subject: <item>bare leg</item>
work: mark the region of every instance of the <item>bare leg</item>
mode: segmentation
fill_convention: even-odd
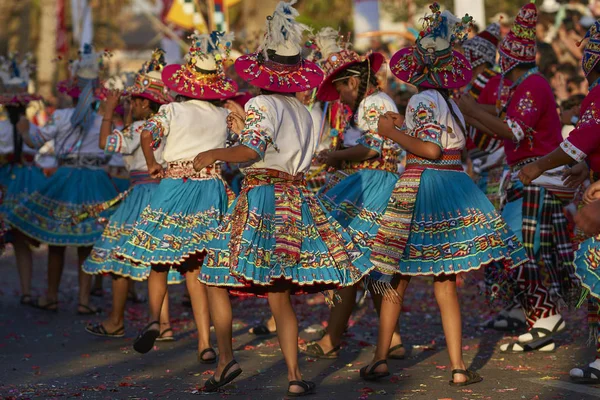
[[[14,241],[13,245],[15,254],[16,262],[20,278],[21,294],[24,296],[31,296],[32,274],[32,266],[33,264],[32,251],[29,245],[27,237],[21,232],[16,229],[13,229]]]
[[[400,276],[395,278],[392,284],[398,296],[393,301],[389,299],[384,298],[381,303],[377,346],[371,365],[378,361],[387,359],[393,334],[396,329],[401,310],[405,292],[411,278],[407,276]],[[378,372],[386,372],[389,367],[385,364],[381,364],[374,370]]]
[[[39,299],[39,305],[41,306],[58,301],[58,293],[63,270],[64,264],[64,258],[66,247],[62,246],[49,246],[48,255],[48,287],[46,299]]]
[[[188,290],[192,304],[192,308],[198,332],[198,355],[205,349],[211,348],[210,341],[210,316],[209,311],[207,289],[205,285],[198,280],[199,268],[194,269],[196,270],[186,272],[186,286]],[[216,354],[212,352],[208,352],[203,355],[203,359],[210,359],[216,356]]]
[[[232,337],[232,309],[228,291],[226,288],[210,286],[207,289],[209,300],[210,313],[215,329],[219,354],[217,367],[213,376],[217,382],[220,381],[221,374],[227,365],[233,360]],[[239,365],[235,365],[229,370],[232,372],[240,369]]]
[[[101,323],[108,332],[113,332],[123,327],[124,327],[124,316],[126,304],[128,283],[129,279],[117,276],[113,276],[112,283],[112,308],[108,318]]]
[[[321,347],[325,353],[327,353],[340,345],[343,334],[346,328],[356,302],[357,285],[349,287],[345,287],[339,290],[337,293],[340,297],[341,302],[337,302],[331,310],[328,322],[327,330],[324,336],[317,342]]]
[[[376,293],[375,291],[371,290],[371,295],[374,306],[379,317],[381,317],[381,308],[383,299],[382,295]],[[399,323],[397,323],[394,330],[391,342],[390,347],[391,348],[401,345],[403,342],[400,334]],[[388,356],[392,355],[396,357],[403,357],[406,353],[406,349],[402,347],[391,352]]]
[[[90,311],[85,307],[88,307],[95,311],[96,309],[90,305],[90,295],[92,280],[92,275],[88,274],[84,272],[82,266],[85,260],[89,255],[93,247],[77,247],[78,256],[78,260],[79,288],[79,299],[78,312],[86,312]]]
[[[268,294],[268,298],[269,304],[278,328],[277,333],[280,345],[288,370],[288,381],[302,381],[302,376],[298,364],[298,325],[296,315],[291,303],[289,288],[287,290],[279,292],[272,292]],[[294,385],[290,387],[289,391],[300,393],[304,391],[302,387]]]
[[[434,290],[436,299],[441,313],[443,328],[445,336],[452,369],[465,369],[465,365],[462,356],[462,331],[460,307],[456,289],[456,275],[442,276],[434,278]],[[457,374],[453,377],[455,382],[463,382],[467,380],[466,376],[461,374]]]
[[[160,314],[160,331],[161,333],[171,328],[170,322],[169,305],[169,295],[167,290],[164,298],[161,309]],[[163,336],[162,334],[161,337],[173,337],[173,332],[168,332]]]
[[[167,293],[167,280],[168,270],[163,270],[159,271],[152,269],[149,276],[148,281],[149,305],[149,322],[160,321],[160,315],[164,300]],[[155,327],[152,329],[160,329],[159,327]]]

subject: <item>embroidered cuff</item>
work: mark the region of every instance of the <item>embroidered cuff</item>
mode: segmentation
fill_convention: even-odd
[[[375,134],[371,132],[367,132],[367,133],[360,137],[357,142],[358,145],[361,145],[371,150],[373,150],[380,154],[382,153],[383,143],[383,138],[380,138],[379,135]]]
[[[418,127],[414,132],[414,136],[419,139],[425,142],[431,142],[437,144],[441,148],[443,148],[441,141],[442,129],[439,125],[435,124],[426,124]]]
[[[265,153],[268,145],[272,145],[277,152],[279,149],[273,141],[270,136],[266,135],[263,131],[253,130],[246,130],[241,133],[240,138],[240,144],[250,148],[257,152],[262,160],[264,159]]]
[[[160,122],[150,118],[144,126],[143,130],[149,130],[152,134],[152,141],[151,146],[153,150],[157,150],[160,146],[162,139],[164,136],[164,128]]]
[[[511,130],[514,136],[514,142],[517,143],[521,142],[525,137],[525,133],[522,128],[520,124],[516,121],[511,119],[512,118],[506,118],[506,122],[508,126]]]
[[[40,129],[32,124],[30,124],[29,135],[30,140],[33,142],[34,147],[39,149],[40,148],[45,144],[47,140],[46,139],[42,134]]]
[[[587,154],[586,154],[570,142],[568,138],[567,138],[560,144],[560,148],[569,156],[578,162],[581,162],[587,158]]]
[[[122,149],[123,139],[122,133],[115,129],[112,134],[108,136],[105,148],[104,150],[105,154],[113,154],[120,153]]]

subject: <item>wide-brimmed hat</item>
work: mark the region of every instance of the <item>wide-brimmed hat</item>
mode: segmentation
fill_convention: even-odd
[[[464,42],[462,46],[464,54],[473,69],[487,62],[491,65],[495,65],[498,45],[500,40],[500,23],[493,23],[484,30],[474,37]]]
[[[166,104],[172,102],[173,98],[169,95],[169,90],[162,80],[162,71],[166,65],[165,58],[165,52],[161,49],[155,49],[152,54],[151,60],[145,63],[136,76],[133,85],[127,88],[125,93],[134,97],[144,98],[159,104]]]
[[[162,71],[162,80],[167,87],[178,94],[195,99],[206,100],[223,100],[235,96],[238,88],[236,83],[225,76],[224,63],[229,57],[230,50],[234,37],[233,33],[228,33],[213,31],[210,35],[206,34],[200,35],[191,35],[193,42],[186,57],[186,64],[172,64],[165,67]]]
[[[304,31],[308,29],[305,25],[299,23],[294,19],[300,14],[291,6],[297,2],[294,0],[289,3],[280,2],[271,16],[267,17],[267,27],[262,43],[257,52],[241,56],[235,61],[235,69],[239,76],[250,84],[269,91],[284,93],[293,93],[306,91],[318,87],[323,78],[323,72],[316,64],[302,57],[302,36]]]
[[[440,12],[439,4],[435,3],[430,6],[432,14],[424,17],[425,29],[420,33],[415,45],[401,50],[394,54],[390,61],[391,72],[402,81],[425,88],[441,88],[450,89],[459,88],[469,83],[472,77],[472,68],[467,59],[452,47],[465,41],[471,28],[472,18],[467,15],[460,20],[448,11]]]
[[[500,65],[503,75],[507,73],[519,64],[526,63],[535,63],[536,59],[536,28],[538,16],[537,8],[534,3],[529,3],[521,8],[516,18],[510,31],[502,41],[499,46],[500,60]]]
[[[6,57],[0,57],[0,80],[4,91],[0,95],[0,104],[17,106],[20,105],[27,105],[29,102],[42,99],[41,97],[33,94],[28,93],[29,82],[35,69],[32,55],[28,53],[20,60],[18,53],[11,53]]]

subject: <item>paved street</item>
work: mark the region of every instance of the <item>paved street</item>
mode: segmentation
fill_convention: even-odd
[[[237,299],[234,304],[236,357],[245,372],[235,383],[219,394],[200,394],[197,389],[212,373],[212,367],[197,364],[194,329],[190,310],[180,305],[184,287],[175,287],[171,294],[173,323],[177,342],[157,345],[154,351],[142,356],[132,351],[132,340],[145,322],[146,305],[127,305],[126,338],[108,340],[91,336],[83,330],[89,319],[76,316],[76,269],[72,250],[63,280],[59,314],[46,313],[19,305],[17,272],[10,246],[0,262],[0,398],[9,399],[43,398],[140,399],[162,398],[173,399],[186,398],[269,399],[283,398],[287,387],[286,369],[275,338],[259,339],[247,333],[247,329],[269,313],[265,301],[253,298]],[[339,360],[318,361],[301,357],[301,366],[305,378],[317,382],[319,391],[312,399],[507,399],[600,399],[600,387],[574,385],[569,382],[568,370],[579,361],[588,361],[594,352],[585,345],[588,336],[584,310],[565,314],[569,329],[559,337],[560,347],[554,354],[502,355],[495,349],[508,338],[493,332],[479,330],[476,326],[490,311],[474,284],[465,284],[461,289],[465,331],[464,350],[467,362],[485,378],[483,383],[460,390],[448,387],[450,374],[441,325],[430,282],[421,278],[412,282],[402,319],[402,331],[405,343],[411,347],[410,355],[406,360],[390,362],[393,377],[380,383],[367,383],[359,379],[358,370],[370,360],[376,333],[376,317],[369,300],[353,317]],[[296,304],[304,341],[315,337],[318,325],[327,320],[328,311],[320,296],[298,297]],[[45,286],[45,249],[36,251],[35,288],[41,295]],[[108,308],[110,294],[101,299],[93,298],[95,303]],[[105,288],[110,288],[110,280],[105,278]],[[146,289],[140,284],[140,293]]]

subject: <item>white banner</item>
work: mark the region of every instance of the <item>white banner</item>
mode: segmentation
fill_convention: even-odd
[[[92,10],[88,3],[88,0],[71,0],[72,22],[74,39],[79,45],[80,50],[82,50],[84,44],[93,44],[93,27]]]
[[[379,31],[379,9],[378,0],[354,0],[354,30],[355,34],[365,33],[366,32]]]

